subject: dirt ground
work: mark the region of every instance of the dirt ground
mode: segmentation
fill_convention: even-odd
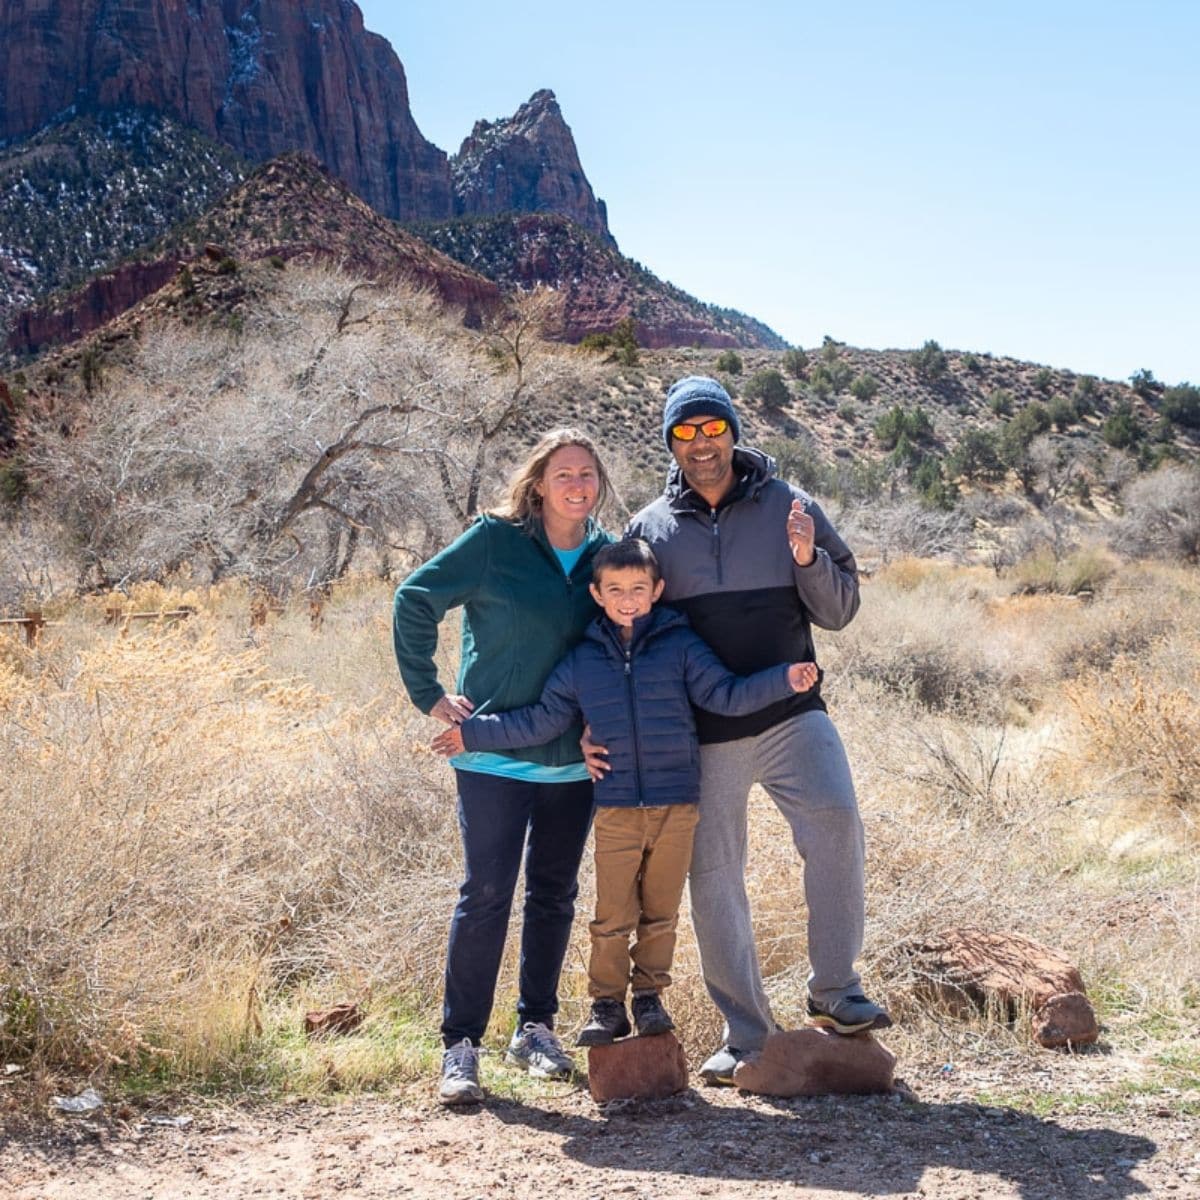
[[[668,1101],[599,1109],[581,1087],[518,1082],[505,1089],[500,1067],[484,1071],[494,1090],[484,1106],[450,1111],[435,1104],[427,1088],[327,1104],[310,1102],[231,1108],[184,1102],[144,1112],[122,1105],[95,1118],[63,1117],[9,1129],[0,1152],[0,1195],[6,1200],[128,1200],[232,1200],[243,1197],[366,1200],[396,1196],[467,1200],[496,1197],[578,1200],[800,1196],[821,1200],[879,1197],[973,1200],[1099,1200],[1112,1197],[1200,1198],[1200,1120],[1161,1095],[1125,1105],[1118,1114],[1078,1105],[1071,1114],[1045,1118],[977,1102],[997,1084],[996,1072],[927,1063],[909,1066],[904,1088],[889,1096],[772,1100],[723,1089],[694,1089]],[[1059,1058],[1054,1074],[1080,1069]]]

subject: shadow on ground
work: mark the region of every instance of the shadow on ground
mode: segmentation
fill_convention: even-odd
[[[588,1167],[622,1171],[662,1171],[696,1180],[698,1195],[714,1191],[703,1184],[729,1180],[789,1183],[806,1188],[884,1196],[917,1192],[928,1169],[941,1168],[961,1175],[964,1187],[986,1196],[988,1182],[1001,1179],[1026,1200],[1095,1200],[1146,1195],[1150,1190],[1130,1174],[1159,1149],[1151,1139],[1105,1128],[1069,1129],[1049,1119],[968,1103],[899,1102],[896,1097],[824,1097],[788,1100],[753,1099],[754,1108],[713,1105],[693,1090],[674,1100],[612,1109],[592,1117],[556,1114],[514,1102],[494,1106],[493,1113],[502,1122],[552,1130],[564,1138],[563,1153]]]

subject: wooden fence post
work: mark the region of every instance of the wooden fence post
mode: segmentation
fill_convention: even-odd
[[[38,642],[41,630],[45,624],[43,613],[39,610],[26,610],[24,623],[27,645],[31,648],[35,648]]]

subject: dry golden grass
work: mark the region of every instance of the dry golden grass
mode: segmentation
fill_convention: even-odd
[[[128,607],[144,612],[194,605],[190,620],[106,626],[103,599],[60,605],[38,651],[0,636],[0,812],[0,1061],[123,1079],[308,1090],[377,1086],[426,1073],[434,1062],[444,944],[458,880],[459,852],[451,772],[426,749],[434,728],[404,698],[391,657],[388,584],[362,577],[336,588],[315,627],[301,599],[252,628],[244,590],[141,587]],[[868,938],[862,962],[867,984],[905,1020],[891,1040],[906,1055],[950,1054],[984,1043],[1027,1054],[1021,1035],[986,1019],[964,1026],[917,1007],[899,948],[906,938],[961,923],[1022,931],[1063,949],[1082,966],[1112,1040],[1169,1039],[1199,1008],[1200,882],[1194,835],[1200,759],[1200,582],[1194,572],[1126,567],[1090,602],[1008,594],[1009,586],[982,570],[899,562],[866,584],[861,615],[845,632],[820,638],[830,704],[854,766],[869,842]],[[786,827],[765,796],[755,793],[751,825],[751,891],[764,970],[781,1021],[800,1019],[806,968],[801,872]],[[670,1004],[692,1057],[711,1047],[721,1029],[703,987],[685,910]],[[348,999],[364,1003],[370,1016],[359,1036],[309,1045],[298,1032],[302,1010]],[[577,921],[563,979],[564,1026],[574,1027],[586,1011],[586,921]],[[507,954],[491,1038],[509,1032],[516,945]],[[593,901],[590,863],[582,875],[581,911]]]

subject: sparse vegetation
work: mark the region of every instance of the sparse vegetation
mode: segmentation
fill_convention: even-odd
[[[770,368],[755,372],[745,385],[743,393],[747,399],[757,401],[769,408],[783,407],[790,402],[791,395],[786,383],[778,370]]]
[[[808,356],[803,349],[795,346],[784,351],[781,357],[781,364],[784,370],[795,379],[804,379],[809,363]]]
[[[927,340],[920,350],[912,352],[909,356],[909,363],[917,375],[923,382],[933,385],[941,381],[946,373],[948,364],[946,354],[935,340]]]
[[[1172,423],[1193,430],[1200,429],[1200,388],[1188,383],[1181,383],[1164,391],[1160,408],[1161,415]]]
[[[742,358],[734,350],[727,350],[720,353],[715,362],[716,370],[733,375],[741,375],[743,368]]]
[[[989,395],[987,399],[988,408],[998,416],[1010,416],[1014,406],[1014,397],[1011,391],[1004,389],[995,389]]]
[[[912,443],[918,443],[929,440],[933,433],[932,421],[924,408],[919,405],[910,410],[900,405],[896,405],[877,420],[874,426],[874,433],[877,440],[884,449],[893,450],[901,443],[902,439]]]
[[[1117,403],[1103,423],[1101,429],[1101,436],[1109,445],[1122,450],[1135,445],[1145,436],[1145,430],[1129,402],[1124,400]]]
[[[853,379],[850,385],[850,392],[857,399],[868,404],[878,394],[880,387],[878,380],[869,372],[864,372]]]
[[[1161,387],[1150,370],[1143,368],[1134,372],[1130,377],[1130,384],[1133,391],[1136,395],[1145,400],[1151,400]]]
[[[971,428],[961,438],[947,460],[947,471],[951,478],[962,477],[968,480],[995,481],[1004,478],[1006,468],[1001,456],[998,440],[992,431],[980,428]]]
[[[122,630],[102,620],[112,596],[61,606],[40,651],[0,637],[0,730],[6,834],[0,848],[0,1050],[5,1059],[54,1075],[82,1069],[111,1092],[127,1079],[173,1088],[254,1078],[256,1089],[319,1092],[331,1086],[322,1056],[346,1056],[338,1087],[377,1087],[430,1073],[445,932],[458,872],[451,773],[425,750],[430,724],[398,698],[388,637],[388,583],[359,576],[335,586],[316,626],[303,603],[289,604],[246,641],[251,595],[242,587],[136,587],[123,603],[138,610],[194,605],[189,621]],[[827,691],[856,770],[873,864],[864,966],[869,989],[904,1014],[899,1044],[958,1061],[986,1042],[1017,1060],[1032,1050],[994,1018],[952,1021],[914,1005],[892,951],[899,939],[965,923],[1023,931],[1074,954],[1088,978],[1129,982],[1121,1008],[1101,1010],[1112,1045],[1147,1045],[1150,1015],[1164,1021],[1163,1044],[1195,1016],[1191,980],[1200,936],[1194,828],[1185,817],[1196,805],[1200,586],[1193,571],[1122,572],[1122,580],[1172,606],[1165,639],[1152,640],[1119,672],[1104,671],[1090,649],[1131,636],[1129,602],[1092,569],[1093,600],[1086,609],[1060,595],[1011,596],[1020,579],[993,579],[976,569],[905,559],[877,573],[859,620],[821,644]],[[805,943],[793,906],[801,868],[765,806],[751,816],[750,881],[765,972],[779,1019],[793,1024],[804,1004]],[[671,1007],[692,1058],[721,1032],[699,978],[696,945],[683,923]],[[365,997],[369,1025],[337,1047],[313,1049],[291,1035],[304,1010],[347,997]],[[577,1028],[587,1007],[580,919],[563,981],[562,1028]],[[502,1003],[488,1042],[508,1037],[507,1011]],[[1119,929],[1105,923],[1116,895],[1126,907]],[[506,962],[500,996],[512,995],[516,963]],[[584,873],[580,910],[591,904],[591,874]],[[920,513],[908,512],[896,524],[911,530]],[[1081,614],[1068,622],[1052,601]]]

